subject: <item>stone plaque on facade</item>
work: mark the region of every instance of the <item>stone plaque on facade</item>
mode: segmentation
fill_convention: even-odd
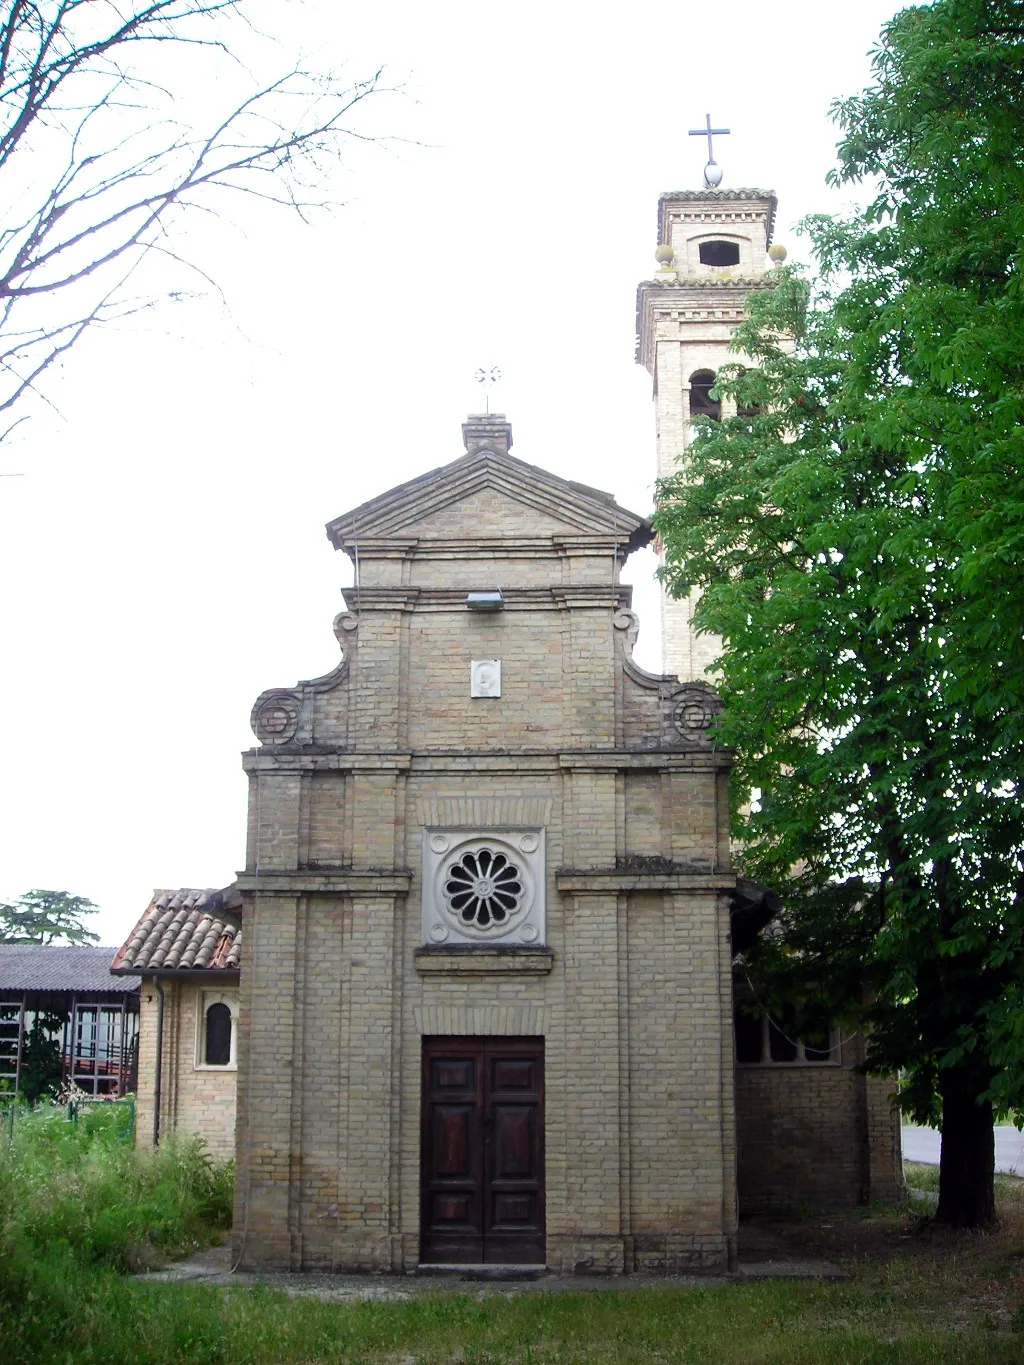
[[[471,698],[477,698],[501,697],[501,662],[498,658],[488,660],[472,660],[471,665]]]

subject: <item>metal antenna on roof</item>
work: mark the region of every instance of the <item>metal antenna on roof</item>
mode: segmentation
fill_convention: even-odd
[[[485,394],[485,412],[489,415],[489,402],[490,390],[502,380],[502,373],[499,367],[493,366],[489,368],[479,368],[474,375],[475,381],[483,387]]]

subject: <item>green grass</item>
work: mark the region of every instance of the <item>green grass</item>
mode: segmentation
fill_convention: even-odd
[[[910,1162],[904,1162],[904,1168],[908,1187],[919,1190],[938,1193],[939,1185],[939,1165]],[[1004,1201],[1013,1201],[1021,1196],[1022,1181],[1018,1176],[998,1174],[994,1178],[994,1182],[997,1200],[1002,1197]]]
[[[792,1362],[797,1365],[837,1365],[841,1362],[1008,1362],[1024,1360],[1024,1337],[981,1322],[954,1327],[930,1319],[892,1287],[780,1283],[719,1288],[611,1290],[591,1293],[435,1296],[398,1303],[330,1304],[261,1289],[223,1291],[204,1286],[131,1284],[108,1271],[93,1276],[86,1295],[70,1287],[56,1299],[28,1297],[20,1306],[17,1321],[2,1322],[4,1359],[13,1362],[63,1359],[109,1365],[161,1365],[167,1361],[252,1363],[331,1362],[577,1362],[646,1361],[713,1362]]]
[[[904,1171],[908,1188],[938,1193],[939,1168],[937,1165],[904,1161]]]
[[[213,1167],[198,1144],[167,1145],[156,1155],[137,1155],[116,1137],[116,1115],[94,1111],[72,1126],[59,1111],[42,1112],[18,1124],[14,1151],[0,1154],[0,1359],[7,1365],[77,1362],[110,1365],[167,1365],[171,1362],[277,1365],[346,1362],[489,1365],[505,1362],[705,1362],[726,1365],[870,1365],[894,1362],[958,1362],[991,1365],[1024,1361],[1024,1192],[1019,1181],[1000,1191],[1003,1226],[985,1235],[927,1238],[916,1220],[896,1210],[869,1210],[792,1226],[784,1235],[796,1251],[845,1255],[848,1283],[778,1282],[674,1289],[613,1284],[598,1293],[506,1293],[491,1287],[472,1293],[418,1294],[397,1302],[330,1303],[268,1290],[134,1280],[125,1271],[217,1236],[227,1217],[231,1172]]]

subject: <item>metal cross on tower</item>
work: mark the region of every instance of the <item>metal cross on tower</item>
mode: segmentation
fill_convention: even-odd
[[[489,414],[489,406],[490,390],[502,379],[501,369],[495,365],[489,368],[479,368],[474,375],[475,381],[483,387],[485,394],[485,411]]]
[[[711,125],[710,115],[706,113],[706,126],[700,129],[690,130],[688,135],[706,137],[708,146],[708,161],[704,171],[704,179],[706,188],[715,188],[722,181],[722,171],[715,161],[713,153],[713,135],[729,135],[732,130],[723,128],[714,129]]]

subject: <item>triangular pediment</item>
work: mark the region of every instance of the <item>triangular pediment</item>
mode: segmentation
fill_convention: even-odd
[[[549,511],[509,494],[507,489],[484,485],[468,493],[453,489],[453,498],[403,528],[403,534],[432,539],[486,536],[495,534],[495,528],[508,527],[510,515],[515,518],[515,534],[519,536],[578,535],[579,528],[571,519],[553,516]]]
[[[611,495],[562,478],[507,454],[484,450],[473,453],[396,487],[327,524],[328,535],[335,547],[349,549],[360,541],[420,539],[498,539],[505,541],[551,536],[612,538],[635,549],[649,542],[653,533],[648,520],[617,505]]]

